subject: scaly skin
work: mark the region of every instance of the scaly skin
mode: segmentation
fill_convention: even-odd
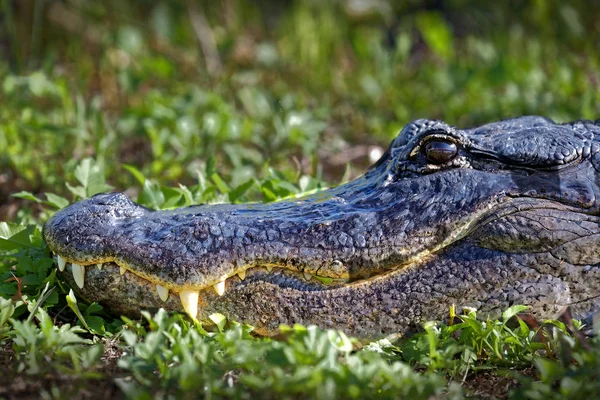
[[[85,284],[78,294],[122,314],[135,315],[143,308],[182,311],[179,293],[199,293],[197,317],[205,322],[214,311],[255,326],[261,335],[276,334],[279,324],[303,323],[344,330],[353,335],[367,339],[405,332],[423,321],[444,318],[451,304],[474,307],[493,317],[511,304],[527,304],[539,318],[553,317],[569,304],[576,316],[582,316],[600,308],[600,224],[599,209],[600,126],[587,120],[560,125],[541,117],[521,117],[462,131],[438,121],[418,120],[405,127],[381,159],[361,177],[344,185],[299,199],[266,204],[206,205],[167,211],[149,211],[117,193],[94,196],[57,212],[44,227],[44,237],[51,250],[68,262],[85,266]],[[155,289],[156,284],[169,288],[169,298],[162,302]],[[223,296],[211,287],[225,280]],[[74,288],[78,288],[70,274],[65,274]],[[91,265],[103,262],[101,271]],[[118,274],[121,266],[129,272]]]

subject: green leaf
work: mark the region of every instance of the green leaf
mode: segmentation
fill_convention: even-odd
[[[146,181],[146,179],[142,173],[142,172],[138,170],[135,166],[127,164],[123,164],[123,168],[132,174],[137,181],[138,181],[140,185],[144,185]]]
[[[143,189],[138,199],[138,202],[152,209],[157,210],[161,209],[165,202],[165,198],[159,184],[149,180],[146,180],[144,183]]]
[[[26,226],[21,225],[19,224],[7,222],[0,222],[0,238],[7,239],[17,234],[22,231],[26,230]]]
[[[279,181],[278,183],[277,181],[277,186],[279,189],[283,189],[285,191],[279,191],[280,196],[286,196],[290,194],[291,193],[298,193],[299,191],[297,187],[292,183],[285,181]]]
[[[90,181],[90,178],[93,174],[92,170],[93,166],[93,162],[91,158],[87,158],[82,160],[75,170],[75,176],[80,183],[81,183],[83,187],[87,187]]]
[[[313,180],[310,176],[306,175],[304,175],[300,177],[298,184],[299,188],[301,192],[305,192],[312,188],[311,187],[312,182],[313,184]],[[348,168],[348,164],[347,164],[347,170]]]
[[[74,294],[72,289],[70,289],[69,293],[66,297],[67,304],[76,315],[81,323],[87,330],[91,331],[91,329],[88,325],[86,321],[77,304],[77,300]]]
[[[194,204],[194,197],[190,190],[189,191],[188,187],[182,184],[179,184],[179,190],[185,201],[185,206],[189,206],[193,204]]]
[[[345,333],[341,331],[329,330],[328,329],[327,333],[329,341],[333,346],[341,352],[346,353],[350,353],[353,349],[353,345],[351,341]]]
[[[49,204],[57,208],[57,209],[61,209],[65,207],[69,204],[69,201],[63,197],[57,195],[52,193],[47,193],[45,194]]]
[[[519,323],[520,333],[522,337],[528,337],[529,335],[530,329],[528,325],[521,319],[519,317],[518,321]]]
[[[241,184],[228,192],[229,201],[232,203],[236,202],[247,191],[255,184],[255,180],[252,178],[247,181],[246,182]]]
[[[35,315],[39,307],[43,305],[46,300],[51,296],[54,290],[54,287],[50,288],[50,284],[48,281],[38,299],[34,303],[33,307],[30,311],[30,315],[27,320],[30,322]],[[33,304],[33,303],[30,303],[30,305]]]
[[[41,203],[43,201],[31,193],[27,191],[21,191],[21,192],[14,194],[12,194],[12,197],[14,197],[28,200],[33,201],[37,203]]]
[[[86,319],[87,322],[91,332],[98,334],[104,335],[106,332],[104,324],[105,322],[103,318],[98,316],[87,316]]]
[[[121,336],[127,345],[131,347],[135,345],[137,342],[137,335],[133,332],[130,330],[123,329],[120,333]]]
[[[6,299],[0,296],[0,341],[2,338],[2,333],[5,325],[9,319],[14,313],[15,307],[13,301],[9,299]]]
[[[237,93],[247,113],[254,118],[259,120],[267,118],[273,114],[271,107],[267,98],[261,91],[255,88],[248,87],[244,87]]]
[[[75,169],[75,178],[81,183],[81,187],[74,187],[67,184],[67,187],[76,195],[83,198],[87,198],[99,193],[108,192],[114,188],[105,182],[104,172],[100,166],[100,165],[90,158],[86,158],[80,162],[80,163]]]
[[[214,313],[209,316],[209,318],[218,328],[220,332],[222,332],[225,326],[227,319],[225,316],[219,313]]]
[[[549,383],[551,383],[562,373],[560,365],[555,361],[541,358],[537,358],[534,362],[535,365],[539,371],[542,381]]]
[[[179,206],[181,200],[183,196],[181,192],[178,188],[165,187],[161,187],[161,190],[165,199],[163,205],[162,203],[161,208],[165,209],[172,208]]]
[[[565,323],[561,321],[550,319],[548,320],[544,320],[543,323],[545,325],[552,325],[554,326],[563,332],[567,332],[567,329]]]
[[[530,308],[531,307],[520,305],[514,305],[506,309],[502,314],[502,319],[504,323],[505,323],[509,320],[514,316],[521,312],[526,310]]]
[[[31,226],[25,226],[13,223],[4,222],[0,222],[0,250],[15,250],[23,248],[37,248],[32,244],[31,235],[37,227]]]
[[[228,186],[220,176],[219,176],[216,172],[211,175],[211,178],[214,183],[217,187],[221,193],[228,193],[230,189],[229,188]]]
[[[87,195],[85,187],[81,186],[74,186],[70,185],[67,181],[66,185],[70,192],[74,194],[76,196],[82,199],[83,199],[87,197]]]
[[[264,198],[264,200],[268,202],[277,200],[278,197],[277,196],[270,188],[265,185],[262,185],[261,188],[261,193],[263,194]]]

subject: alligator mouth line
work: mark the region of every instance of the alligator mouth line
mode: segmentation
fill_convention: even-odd
[[[282,287],[289,287],[297,290],[310,291],[332,290],[343,287],[348,288],[386,278],[399,273],[404,273],[412,266],[424,262],[432,254],[427,251],[415,256],[393,268],[387,270],[383,273],[353,278],[334,278],[321,276],[274,265],[254,265],[240,270],[229,276],[223,276],[219,282],[194,288],[178,286],[171,283],[159,282],[155,277],[132,270],[111,259],[107,259],[100,262],[84,264],[69,261],[58,254],[54,253],[59,272],[64,272],[70,264],[73,280],[79,289],[83,289],[85,285],[86,268],[96,268],[101,271],[106,265],[119,270],[120,275],[132,274],[140,282],[149,287],[155,286],[156,292],[162,302],[166,302],[169,298],[170,293],[175,293],[179,298],[186,314],[193,319],[197,319],[200,294],[213,291],[219,296],[224,296],[228,287],[245,281],[247,276],[255,276],[260,272],[264,272],[260,280],[270,282]],[[292,284],[284,284],[268,277],[275,277],[278,273],[282,274],[287,278],[291,278]]]
[[[191,318],[195,319],[198,312],[198,302],[200,293],[212,289],[219,296],[224,296],[229,280],[237,278],[239,283],[244,281],[248,273],[253,274],[259,271],[264,271],[270,274],[278,270],[295,280],[302,289],[315,290],[326,290],[366,281],[370,279],[387,275],[376,275],[372,277],[355,279],[347,278],[331,278],[294,270],[275,265],[262,265],[250,266],[229,276],[224,276],[216,283],[194,288],[183,287],[164,282],[159,282],[155,277],[132,270],[111,259],[107,259],[91,264],[84,264],[70,261],[55,253],[55,258],[58,270],[63,273],[69,264],[74,280],[79,289],[84,289],[86,268],[92,268],[103,269],[106,264],[110,264],[119,269],[120,276],[130,273],[137,278],[144,280],[149,286],[154,284],[158,296],[164,303],[168,300],[170,291],[176,293],[179,297],[184,310]],[[391,273],[403,267],[400,266],[389,272]]]

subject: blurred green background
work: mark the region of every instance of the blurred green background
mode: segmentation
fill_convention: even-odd
[[[135,189],[146,176],[160,185],[192,185],[209,178],[217,189],[243,187],[236,201],[271,199],[264,185],[243,185],[255,178],[275,177],[283,190],[310,189],[306,176],[334,184],[362,173],[378,150],[386,146],[406,122],[418,118],[438,118],[462,127],[523,114],[541,114],[559,121],[600,118],[600,2],[531,0],[524,2],[348,0],[330,1],[169,1],[1,0],[0,33],[0,220],[23,218],[22,200],[11,195],[24,190],[37,194],[48,191],[72,198],[63,182],[74,180],[75,166],[90,156],[117,190]]]

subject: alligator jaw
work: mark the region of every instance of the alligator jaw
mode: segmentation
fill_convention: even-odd
[[[167,302],[172,293],[179,297],[181,305],[178,310],[186,312],[191,318],[196,319],[198,312],[200,294],[209,291],[219,296],[224,296],[228,287],[233,284],[237,284],[245,280],[247,276],[251,278],[259,272],[264,275],[269,275],[275,271],[280,274],[285,274],[286,278],[293,281],[293,286],[298,289],[311,290],[325,290],[334,288],[348,283],[350,279],[340,278],[336,279],[313,275],[306,272],[300,274],[292,270],[272,266],[263,266],[251,267],[240,270],[231,276],[224,276],[214,285],[205,285],[201,287],[179,287],[170,282],[159,281],[154,276],[143,276],[110,260],[83,265],[79,262],[70,262],[57,253],[55,257],[59,272],[67,271],[68,278],[85,294],[85,282],[93,282],[98,271],[102,271],[101,275],[114,274],[114,279],[122,279],[152,292],[153,285],[156,296],[163,302]],[[125,314],[130,314],[132,310],[128,310]],[[87,274],[92,276],[86,279]]]
[[[92,266],[85,268],[85,286],[77,290],[78,295],[87,300],[101,303],[114,313],[136,317],[142,309],[155,310],[162,308],[168,311],[185,312],[190,318],[200,321],[204,324],[213,325],[210,316],[214,313],[221,313],[237,321],[244,321],[251,323],[255,333],[265,336],[273,336],[279,332],[279,312],[287,313],[286,309],[278,310],[275,301],[262,301],[262,295],[269,296],[272,300],[281,295],[290,296],[299,300],[307,295],[314,299],[325,293],[333,297],[346,296],[352,291],[357,295],[354,302],[360,303],[361,292],[368,298],[370,292],[383,293],[383,288],[389,283],[386,279],[401,276],[417,266],[411,265],[388,274],[345,285],[325,284],[312,282],[301,287],[295,287],[296,280],[289,271],[274,268],[271,273],[265,268],[251,268],[243,281],[239,276],[228,278],[225,283],[226,289],[224,295],[218,295],[215,290],[185,291],[177,292],[170,290],[163,299],[153,283],[133,273],[120,274],[118,265],[109,262],[104,264],[99,268]],[[240,307],[240,303],[247,302],[246,310],[256,311],[257,307],[264,307],[272,311],[272,317],[267,319],[259,318],[247,321],[244,315],[244,307]],[[353,315],[343,313],[336,316],[334,309],[328,311],[333,319],[342,320],[346,324],[353,324]],[[70,286],[76,287],[75,279],[72,274],[71,266],[68,262],[63,277]],[[373,335],[365,332],[357,332],[354,334],[364,339]],[[400,313],[402,309],[393,307],[391,312]]]
[[[370,280],[364,279],[353,282],[343,278],[335,279],[312,275],[305,272],[300,274],[295,271],[277,267],[253,267],[245,269],[233,276],[225,277],[215,285],[198,288],[178,287],[166,282],[157,282],[154,277],[147,278],[129,270],[111,261],[83,266],[77,263],[71,263],[61,256],[57,254],[55,258],[60,273],[64,272],[65,277],[77,287],[82,295],[97,302],[100,291],[107,295],[106,289],[96,291],[95,287],[100,275],[103,281],[109,279],[121,286],[129,288],[133,285],[149,293],[155,293],[151,302],[147,298],[144,303],[148,306],[152,304],[163,307],[173,298],[179,298],[180,304],[174,307],[171,303],[169,308],[184,312],[193,319],[197,319],[206,303],[206,299],[225,296],[231,288],[241,284],[248,278],[247,283],[258,280],[282,287],[286,287],[301,291],[316,291],[331,290],[341,287],[348,287]],[[112,300],[122,297],[115,293],[122,293],[127,296],[130,291],[124,289],[108,296]],[[132,315],[132,309],[124,309],[123,314]],[[205,314],[204,322],[209,321]],[[419,256],[420,261],[426,256]],[[165,304],[158,303],[157,298]],[[120,309],[116,305],[113,309]],[[394,269],[404,268],[400,266]]]
[[[278,268],[269,269],[262,267],[251,268],[233,277],[229,277],[214,286],[201,289],[169,288],[146,279],[130,271],[120,272],[124,269],[113,262],[84,266],[70,263],[60,256],[56,255],[57,265],[64,265],[63,269],[65,278],[75,287],[79,288],[78,292],[85,298],[95,301],[100,301],[112,305],[111,310],[120,311],[126,315],[132,315],[132,309],[123,306],[130,303],[122,299],[131,299],[131,293],[135,293],[138,299],[143,294],[143,303],[148,308],[166,308],[170,310],[184,312],[192,319],[202,318],[203,322],[210,322],[208,315],[203,310],[210,299],[214,300],[227,295],[229,291],[239,285],[253,281],[275,282],[279,279],[288,279],[285,284],[298,290],[329,290],[342,286],[345,280],[328,280],[321,277],[305,276],[301,278],[298,274]]]

